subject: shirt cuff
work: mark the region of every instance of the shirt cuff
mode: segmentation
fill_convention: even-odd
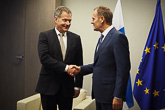
[[[122,100],[121,98],[113,97],[117,99]]]
[[[76,87],[74,87],[74,90],[80,90],[80,88]]]
[[[68,69],[68,65],[66,65],[65,70],[66,73]]]

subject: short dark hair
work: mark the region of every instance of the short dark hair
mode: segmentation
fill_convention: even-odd
[[[110,9],[104,6],[100,6],[98,7],[97,7],[93,10],[95,11],[96,10],[99,18],[102,16],[104,16],[105,19],[107,24],[111,25],[112,23],[113,14]]]

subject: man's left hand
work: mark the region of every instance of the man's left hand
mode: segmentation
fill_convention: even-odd
[[[74,90],[74,94],[73,98],[75,98],[79,96],[80,90]]]
[[[115,110],[122,110],[123,102],[123,101],[124,100],[120,99],[114,97],[112,105],[112,109]]]

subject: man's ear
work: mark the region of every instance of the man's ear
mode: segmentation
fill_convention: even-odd
[[[105,19],[104,16],[102,16],[100,17],[101,23],[103,23]]]
[[[58,19],[57,17],[54,17],[54,22],[56,23]]]

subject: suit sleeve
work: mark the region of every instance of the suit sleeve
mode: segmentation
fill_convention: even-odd
[[[93,73],[93,64],[89,64],[87,65],[81,66],[81,73],[83,76],[86,75]]]
[[[76,57],[77,55],[76,60],[76,65],[78,66],[83,65],[83,53],[81,41],[80,37],[79,36],[77,41],[78,45],[77,53]],[[75,87],[77,87],[82,88],[83,82],[83,75],[79,74],[75,77]]]
[[[52,57],[50,53],[49,46],[50,45],[48,41],[47,35],[45,33],[41,32],[39,36],[38,48],[38,52],[41,64],[45,67],[51,69],[53,71],[59,71],[64,72],[66,65],[67,64],[63,64],[65,63],[59,61]]]
[[[127,86],[129,75],[130,68],[130,64],[129,51],[128,42],[126,36],[122,34],[118,34],[120,35],[116,37],[114,44],[114,48],[113,48],[116,64],[117,71],[116,74],[116,81],[114,93],[114,97],[122,98],[124,101],[125,97]]]

